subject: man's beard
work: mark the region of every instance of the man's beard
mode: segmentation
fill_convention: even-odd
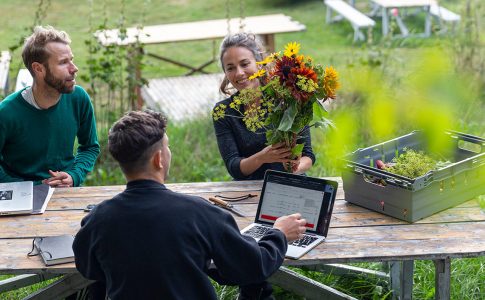
[[[74,84],[71,88],[71,86],[67,86],[64,80],[56,78],[51,72],[47,64],[46,67],[46,75],[44,79],[45,83],[49,86],[57,91],[62,94],[72,93],[74,89]]]

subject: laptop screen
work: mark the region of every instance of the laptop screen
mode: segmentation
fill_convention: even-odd
[[[326,235],[331,215],[337,187],[337,183],[323,179],[274,171],[268,171],[265,176],[265,179],[258,209],[256,221],[268,224],[273,224],[277,218],[298,212],[307,220],[307,231]]]

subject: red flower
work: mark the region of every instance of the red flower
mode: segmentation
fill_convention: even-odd
[[[300,66],[294,58],[283,56],[281,59],[277,60],[272,73],[271,72],[271,77],[276,76],[278,76],[282,85],[287,78],[291,71],[291,69]]]

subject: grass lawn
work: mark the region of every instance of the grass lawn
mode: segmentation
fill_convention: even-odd
[[[0,11],[9,17],[0,18],[0,50],[6,50],[19,42],[33,24],[38,5],[42,2],[46,11],[42,24],[49,24],[70,33],[75,61],[80,70],[78,75],[88,75],[87,67],[88,49],[84,42],[91,37],[91,30],[106,22],[108,28],[116,28],[121,20],[128,26],[139,24],[149,25],[231,17],[248,16],[278,13],[283,13],[306,25],[307,29],[303,32],[276,35],[276,46],[279,50],[289,41],[299,41],[302,45],[302,51],[325,65],[334,65],[341,75],[342,89],[335,116],[343,109],[352,110],[356,126],[353,144],[344,145],[348,151],[382,142],[382,137],[371,130],[375,125],[367,120],[371,115],[367,102],[378,96],[395,98],[400,108],[412,102],[413,92],[408,85],[415,78],[422,78],[412,88],[428,83],[427,78],[435,74],[433,65],[423,63],[422,50],[440,49],[443,57],[451,59],[451,63],[456,63],[457,57],[454,47],[459,36],[434,35],[430,38],[382,39],[380,20],[372,31],[372,42],[352,43],[353,31],[348,21],[329,25],[325,24],[325,8],[321,0],[247,0],[242,2],[233,0],[210,0],[206,1],[186,0],[24,0],[0,0]],[[215,181],[230,179],[219,156],[210,118],[180,124],[171,124],[169,131],[173,157],[170,182]],[[448,81],[437,90],[442,93],[424,92],[420,97],[435,105],[438,111],[440,101],[453,103],[455,129],[475,135],[485,136],[485,126],[483,116],[485,112],[485,96],[482,89],[475,93],[457,85],[484,79]],[[480,258],[458,259],[452,261],[451,299],[485,299],[485,257]],[[384,299],[388,296],[386,283],[377,279],[355,278],[344,278],[311,272],[306,272],[309,276],[348,293],[360,299]],[[172,43],[145,47],[150,52],[155,52],[196,66],[217,54],[219,41]],[[312,138],[318,161],[308,174],[316,176],[339,176],[338,168],[331,163],[329,145],[335,142],[329,134],[313,131]],[[434,267],[430,261],[416,261],[413,296],[417,299],[430,299],[434,297]],[[85,184],[92,185],[124,183],[121,174],[110,158],[105,155]],[[145,78],[183,75],[186,70],[170,64],[146,58],[143,74]],[[473,14],[483,21],[485,14],[481,0],[441,0],[440,4],[451,10],[464,15],[466,2],[473,3]],[[19,48],[13,54],[10,77],[15,78],[18,68],[22,67]],[[423,17],[410,17],[409,27],[412,32],[423,31]],[[397,126],[391,134],[398,136],[413,130],[416,124],[409,121],[401,126]],[[233,288],[217,287],[221,299],[233,299],[237,292]],[[0,299],[21,299],[30,289],[0,294]],[[277,289],[276,295],[278,299],[301,299],[295,295]],[[374,115],[373,123],[384,121],[387,110]],[[217,63],[207,69],[213,72],[221,72]],[[379,269],[379,264],[357,264],[370,268]],[[357,1],[359,8],[366,9],[367,1]],[[79,78],[78,83],[84,86],[88,84]],[[364,79],[370,92],[371,96],[367,95]],[[100,133],[101,141],[105,141],[105,133]],[[365,73],[366,68],[371,69],[376,73]],[[420,77],[421,73],[426,71],[429,76]],[[454,88],[448,92],[447,86]],[[482,64],[476,63],[478,69]],[[483,35],[478,40],[483,41]]]

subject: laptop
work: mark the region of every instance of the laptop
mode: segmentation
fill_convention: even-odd
[[[24,181],[20,182],[0,183],[0,215],[6,215],[29,214],[33,211],[33,181]]]
[[[55,189],[45,184],[35,185],[34,187],[32,181],[25,181],[21,182],[0,183],[0,215],[36,214],[40,214],[44,213],[53,193]]]
[[[325,239],[328,231],[332,212],[338,186],[337,182],[324,179],[286,173],[272,170],[268,170],[265,174],[262,191],[256,215],[255,222],[242,230],[241,233],[259,240],[273,225],[276,219],[282,216],[299,212],[303,218],[307,220],[307,229],[303,238],[289,244],[286,257],[295,259],[299,258],[315,247]]]

